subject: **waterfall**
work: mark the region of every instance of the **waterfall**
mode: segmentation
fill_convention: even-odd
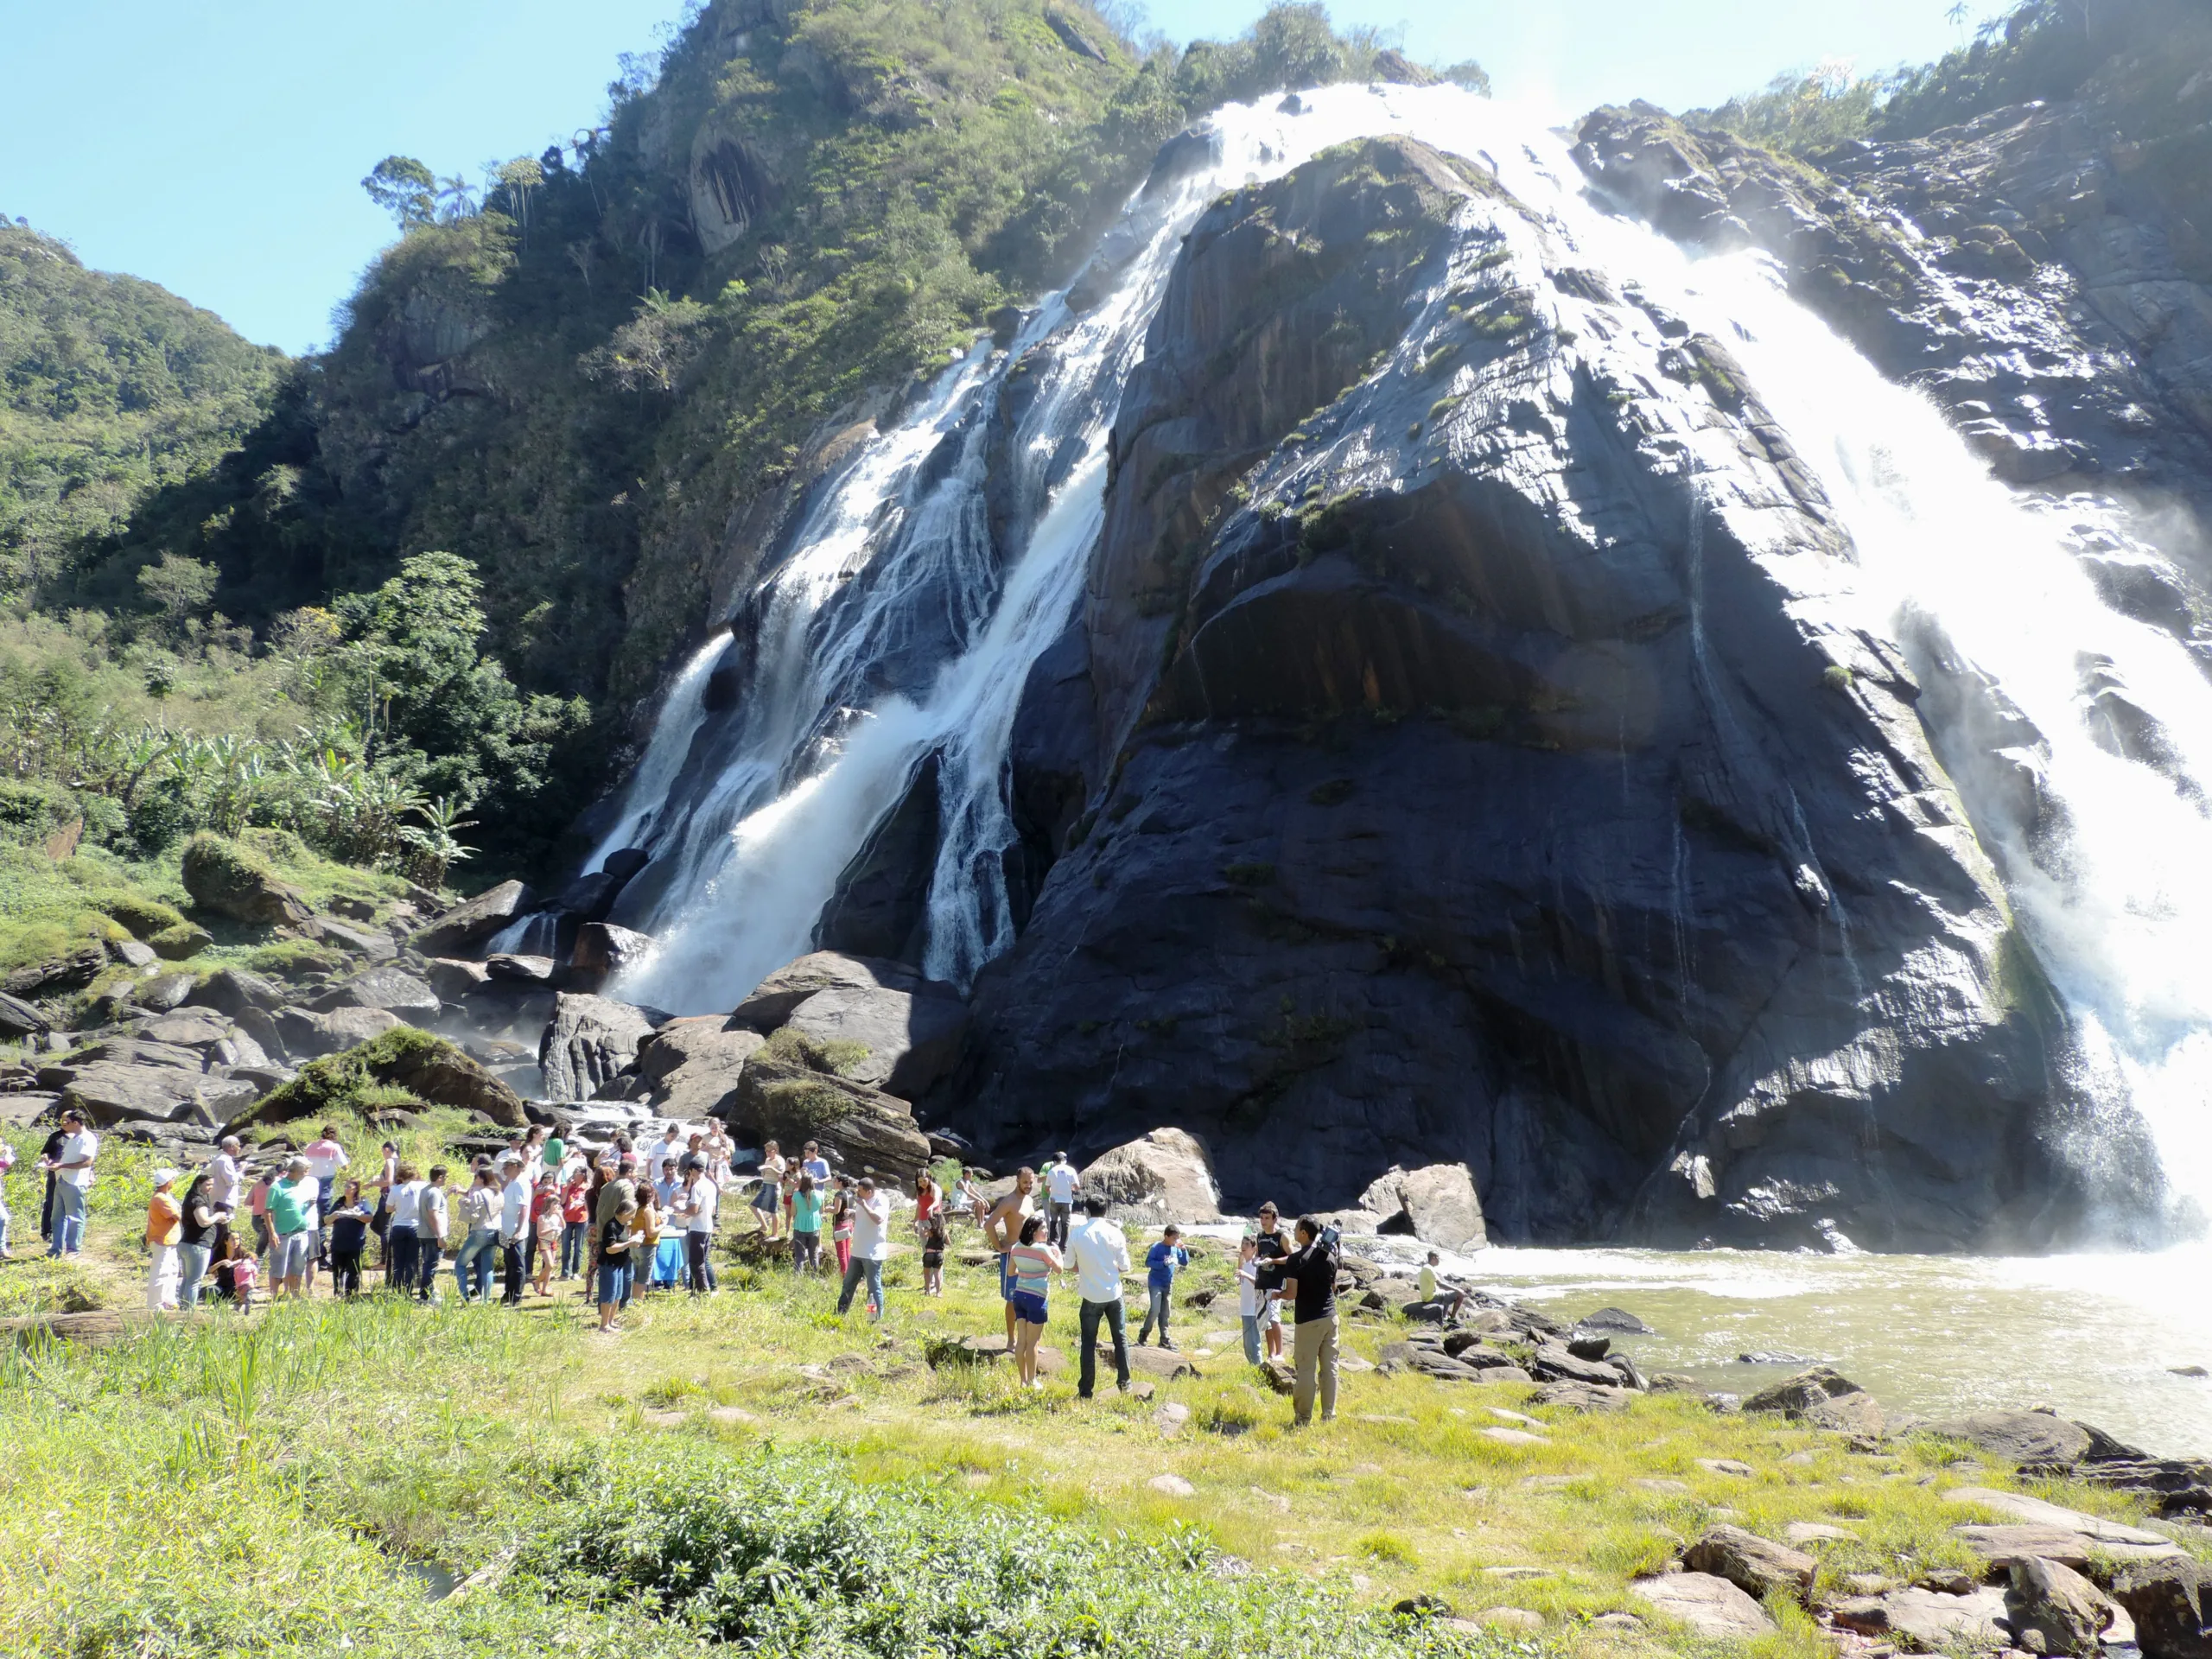
[[[2081,546],[2148,538],[2112,501],[2038,502],[2005,488],[1924,397],[1895,385],[1785,293],[1771,262],[1751,253],[1700,259],[1593,199],[1560,138],[1538,115],[1446,88],[1340,87],[1303,94],[1298,105],[1230,107],[1211,119],[1212,163],[1137,197],[1107,243],[1124,263],[1103,301],[1080,314],[1053,295],[1007,352],[977,346],[821,492],[752,601],[763,621],[739,714],[717,722],[679,681],[623,809],[623,833],[650,832],[656,877],[626,919],[658,935],[664,947],[620,993],[674,1010],[726,1009],[765,973],[804,950],[838,877],[930,754],[940,766],[939,854],[928,894],[927,970],[963,984],[1010,939],[1001,853],[1014,840],[1005,779],[1008,737],[1026,673],[1071,617],[1102,516],[1106,435],[1185,229],[1223,188],[1281,174],[1325,147],[1366,135],[1402,134],[1480,162],[1581,259],[1731,344],[1758,394],[1827,490],[1859,553],[1825,620],[1902,641],[1923,679],[1972,676],[2017,724],[1998,734],[1923,705],[2026,933],[2079,1026],[2078,1083],[2095,1097],[2144,1113],[2178,1188],[2212,1176],[2212,824],[2198,781],[2212,779],[2212,685],[2176,639],[2109,610],[2075,557]],[[1012,528],[1001,546],[990,532],[991,426],[1017,374],[1039,380],[998,462]],[[2114,687],[2158,735],[2156,754],[2133,759],[2110,730]],[[2053,810],[2031,823],[2016,810],[2022,766]]]

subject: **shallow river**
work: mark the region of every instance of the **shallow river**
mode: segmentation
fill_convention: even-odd
[[[2198,1245],[2158,1255],[2082,1255],[2011,1259],[1881,1255],[1495,1248],[1448,1264],[1470,1281],[1567,1320],[1611,1304],[1639,1316],[1658,1333],[1623,1342],[1645,1368],[1683,1371],[1713,1388],[1746,1394],[1797,1365],[1738,1363],[1738,1354],[1761,1351],[1830,1363],[1885,1402],[1933,1416],[1988,1407],[2052,1406],[2156,1454],[2212,1456],[2212,1380],[2174,1376],[2171,1367],[2212,1364],[2212,1248]],[[1357,1242],[1351,1247],[1395,1264],[1413,1261],[1408,1239]]]

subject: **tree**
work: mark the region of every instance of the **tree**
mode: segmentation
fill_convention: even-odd
[[[545,169],[538,159],[525,156],[516,157],[492,169],[493,175],[522,229],[524,239],[526,246],[531,193],[544,184]]]
[[[1344,48],[1332,28],[1325,8],[1316,0],[1303,3],[1277,3],[1270,6],[1252,26],[1250,35],[1255,60],[1263,87],[1294,89],[1329,84],[1340,77],[1346,66]]]
[[[1492,88],[1490,76],[1478,61],[1470,60],[1452,65],[1441,72],[1444,79],[1468,91],[1486,98],[1491,95]]]
[[[431,221],[435,177],[426,165],[412,157],[392,155],[381,160],[360,184],[378,207],[392,214],[397,226],[403,232]]]
[[[165,619],[175,623],[204,608],[213,594],[219,574],[211,563],[166,551],[156,563],[140,569],[136,580],[144,599]]]
[[[456,175],[437,181],[436,201],[442,218],[448,223],[468,216],[475,211],[476,202],[473,187],[462,176]]]

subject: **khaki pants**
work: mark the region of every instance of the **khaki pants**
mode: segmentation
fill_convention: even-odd
[[[1338,1394],[1338,1318],[1333,1314],[1319,1319],[1297,1321],[1293,1332],[1294,1383],[1293,1400],[1295,1421],[1301,1426],[1310,1422],[1318,1376],[1323,1421],[1333,1420]]]

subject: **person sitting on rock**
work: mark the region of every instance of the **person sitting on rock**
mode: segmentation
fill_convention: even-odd
[[[1448,1285],[1440,1285],[1438,1269],[1440,1265],[1440,1253],[1434,1249],[1430,1249],[1418,1275],[1419,1306],[1433,1310],[1433,1316],[1440,1321],[1448,1322],[1459,1317],[1468,1300],[1468,1292]]]
[[[1018,1170],[1014,1188],[982,1215],[981,1222],[987,1245],[997,1254],[1008,1350],[1013,1350],[1017,1334],[1010,1253],[1018,1240],[1021,1226],[1034,1212],[1035,1171],[1026,1166]]]

